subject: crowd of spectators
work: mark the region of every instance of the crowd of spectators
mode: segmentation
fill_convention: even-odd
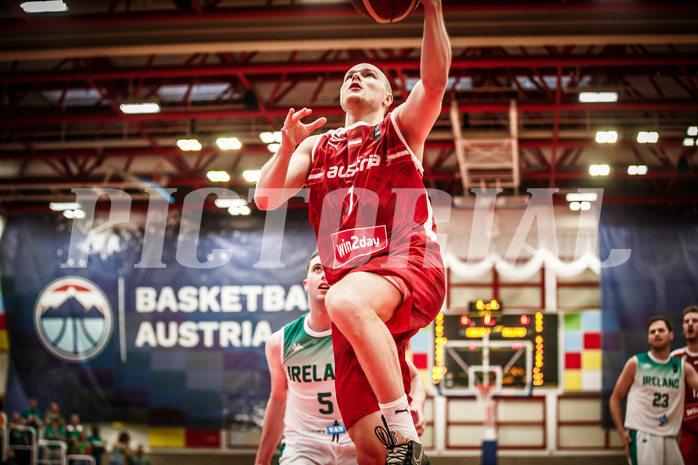
[[[95,424],[91,425],[89,435],[86,428],[81,424],[79,414],[71,414],[67,423],[61,412],[57,402],[51,402],[45,416],[39,407],[37,398],[30,398],[26,409],[20,413],[15,411],[10,416],[8,429],[10,449],[8,451],[8,460],[3,464],[12,465],[30,465],[31,459],[30,450],[11,446],[30,446],[32,434],[36,440],[42,439],[47,440],[43,458],[51,464],[53,459],[57,459],[59,464],[62,448],[65,443],[66,455],[74,455],[93,456],[96,465],[103,465],[102,461],[107,448],[105,442],[100,434],[99,426]],[[111,447],[108,465],[153,465],[149,458],[145,453],[143,447],[140,443],[134,452],[130,445],[130,435],[125,430],[119,433],[117,441]]]

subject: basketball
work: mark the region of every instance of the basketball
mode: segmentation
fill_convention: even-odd
[[[400,21],[416,9],[419,4],[419,0],[352,0],[355,7],[359,13],[379,23],[391,23]]]

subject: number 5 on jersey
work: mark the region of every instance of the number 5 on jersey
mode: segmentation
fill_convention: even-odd
[[[317,393],[318,402],[325,407],[319,409],[319,412],[323,414],[332,414],[334,411],[333,404],[331,400],[332,393]]]

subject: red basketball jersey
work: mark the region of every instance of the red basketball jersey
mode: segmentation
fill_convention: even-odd
[[[330,131],[320,136],[313,147],[311,169],[307,179],[310,221],[315,230],[318,248],[328,282],[334,283],[352,269],[366,263],[373,257],[389,254],[389,266],[396,268],[407,266],[407,257],[413,258],[409,251],[419,248],[423,257],[425,249],[438,251],[438,247],[430,247],[430,241],[436,241],[436,229],[431,205],[422,181],[423,166],[408,146],[391,113],[375,126],[360,122],[347,127]]]
[[[694,391],[687,385],[684,399],[684,413],[682,431],[690,432],[697,441],[698,439],[698,391]],[[672,352],[672,356],[685,359],[698,372],[698,353],[692,353],[688,351],[687,347],[683,347]]]

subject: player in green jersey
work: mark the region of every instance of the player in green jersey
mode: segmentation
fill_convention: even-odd
[[[345,429],[336,399],[334,381],[334,359],[331,335],[331,322],[325,307],[324,298],[329,289],[319,257],[316,252],[309,261],[304,286],[310,297],[310,312],[274,333],[267,342],[265,350],[271,376],[272,390],[265,414],[263,430],[255,465],[268,465],[283,433],[285,439],[280,464],[291,463],[295,465],[312,464],[356,465],[356,450]],[[425,398],[424,384],[414,365],[409,361],[412,390],[410,394],[413,399],[410,408],[418,434],[424,430],[423,406]]]
[[[698,373],[687,363],[671,356],[670,344],[673,339],[672,325],[664,316],[655,316],[650,319],[647,326],[650,351],[632,357],[626,364],[617,382],[611,397],[609,406],[613,420],[622,440],[629,462],[633,465],[674,465],[683,463],[676,438],[680,430],[682,421],[685,383],[693,389],[698,389]],[[621,401],[628,395],[625,422],[622,421]]]

